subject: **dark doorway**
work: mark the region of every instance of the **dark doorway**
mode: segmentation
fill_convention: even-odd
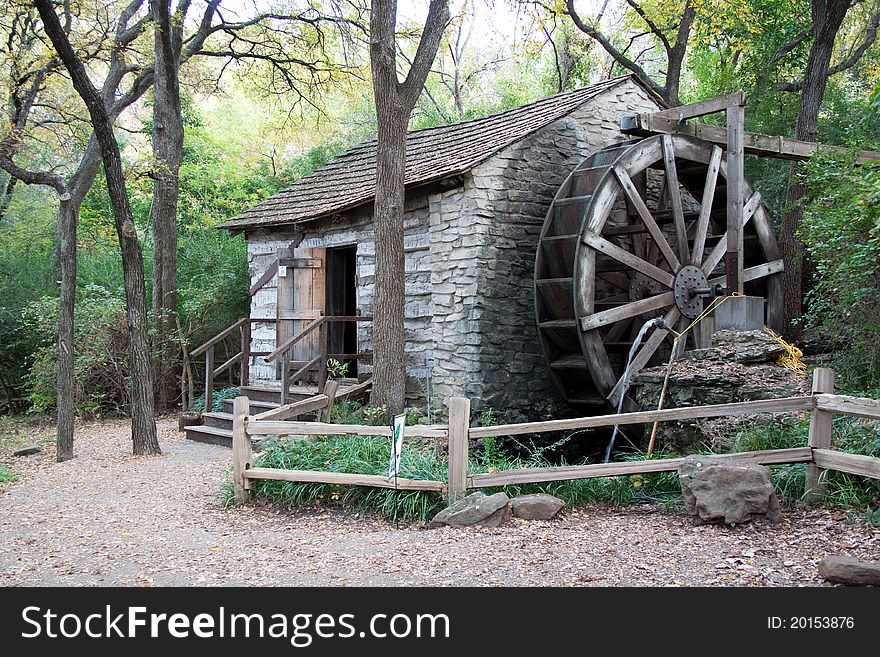
[[[327,249],[326,291],[326,314],[333,316],[353,316],[357,315],[356,296],[356,246]],[[332,322],[329,326],[329,354],[348,365],[347,377],[357,377],[357,337],[356,322]],[[348,358],[338,358],[342,355]]]

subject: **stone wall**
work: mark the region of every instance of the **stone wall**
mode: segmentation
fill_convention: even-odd
[[[431,255],[428,242],[428,206],[422,203],[420,207],[409,207],[405,217],[406,292],[407,296],[405,328],[408,358],[408,374],[423,382],[429,377],[432,366],[431,303]],[[373,309],[375,247],[370,215],[361,213],[347,216],[343,224],[327,220],[308,224],[299,248],[326,248],[356,246],[356,289],[358,314],[371,316]],[[292,227],[248,234],[248,261],[251,284],[257,281],[277,257],[278,250],[289,246],[297,230]],[[277,276],[252,297],[251,318],[274,318],[276,314],[277,294]],[[258,323],[253,326],[251,349],[255,351],[272,351],[275,347],[275,323]],[[250,372],[250,383],[257,385],[275,381],[275,366],[260,358],[253,358]],[[372,351],[372,328],[370,323],[358,323],[358,351]],[[371,368],[363,364],[359,366],[360,373],[368,373]]]
[[[542,224],[554,194],[575,165],[590,153],[626,138],[617,130],[620,116],[658,108],[655,101],[639,86],[629,80],[594,99],[565,118],[543,128],[485,161],[466,175],[462,186],[415,200],[405,216],[406,282],[406,328],[409,375],[419,384],[410,387],[424,398],[430,394],[434,408],[443,409],[449,396],[463,395],[471,398],[475,412],[490,406],[506,419],[533,418],[565,412],[540,349],[534,317],[533,280],[535,253]],[[349,213],[343,223],[317,222],[308,225],[301,247],[330,247],[357,244],[357,288],[359,313],[371,315],[374,277],[374,238],[369,215]],[[277,249],[289,246],[294,230],[248,234],[250,276],[254,282],[274,260]],[[274,280],[253,298],[252,317],[274,317],[276,290]],[[274,325],[255,326],[253,348],[257,351],[274,349]],[[252,382],[274,380],[274,366],[256,364],[251,370]],[[372,350],[371,326],[362,323],[358,331],[359,350]]]
[[[584,157],[610,144],[625,139],[618,129],[620,116],[658,108],[641,86],[628,82],[600,96],[567,117],[545,127],[473,169],[463,187],[431,198],[430,235],[435,333],[433,382],[438,400],[461,394],[472,398],[475,410],[490,406],[508,421],[565,412],[564,403],[556,390],[540,348],[534,316],[534,261],[540,230],[554,195],[573,167]]]

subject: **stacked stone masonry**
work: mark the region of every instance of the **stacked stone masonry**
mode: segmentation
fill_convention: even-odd
[[[534,317],[534,259],[541,227],[553,197],[574,166],[591,153],[625,138],[618,130],[620,116],[658,109],[656,101],[641,87],[628,80],[589,101],[571,113],[492,156],[466,174],[461,186],[409,200],[405,217],[407,369],[422,402],[429,391],[434,407],[443,407],[450,396],[468,396],[476,413],[489,406],[506,418],[537,417],[562,406],[541,353]],[[369,213],[360,210],[333,220],[324,219],[290,228],[267,229],[247,234],[251,281],[256,281],[273,262],[279,249],[288,247],[297,229],[305,234],[301,247],[357,246],[357,305],[359,314],[372,314],[374,267],[374,242]],[[272,279],[252,300],[251,317],[275,317],[276,281]],[[271,323],[254,326],[252,349],[263,351],[274,349],[275,327]],[[275,380],[275,367],[257,358],[251,368],[252,385]],[[358,349],[372,350],[371,324],[358,325]]]

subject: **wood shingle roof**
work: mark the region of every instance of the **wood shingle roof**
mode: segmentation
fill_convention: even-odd
[[[560,93],[498,114],[439,127],[413,131],[408,134],[405,182],[407,187],[427,184],[467,172],[499,151],[572,112],[577,108],[634,76],[623,76],[573,91]],[[375,190],[376,140],[371,140],[353,147],[288,187],[222,224],[221,228],[239,230],[301,223],[356,208],[373,201]]]

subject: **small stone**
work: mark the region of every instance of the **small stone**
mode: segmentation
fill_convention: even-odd
[[[466,526],[477,525],[491,527],[498,527],[511,518],[510,498],[502,492],[487,496],[481,492],[475,492],[456,502],[436,515],[429,524],[429,528],[436,528],[444,525],[455,526]]]
[[[829,581],[848,585],[863,586],[880,586],[880,562],[869,562],[846,556],[832,556],[821,559],[818,568],[819,575]]]
[[[13,456],[20,457],[24,457],[28,456],[42,453],[43,451],[42,447],[38,445],[34,444],[17,449],[13,452]]]
[[[510,503],[513,516],[527,520],[548,520],[554,517],[561,509],[565,507],[565,502],[557,497],[544,493],[524,495],[513,498]]]

